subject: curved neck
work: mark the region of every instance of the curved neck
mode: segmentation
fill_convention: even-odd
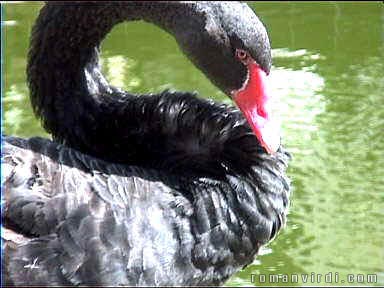
[[[192,5],[188,4],[173,3],[158,5],[154,3],[142,1],[144,2],[120,2],[70,3],[49,3],[43,7],[32,31],[31,42],[27,70],[31,101],[35,112],[43,121],[44,128],[48,130],[58,140],[64,141],[65,135],[80,123],[85,124],[88,120],[83,115],[87,114],[89,119],[95,119],[103,112],[100,105],[108,95],[113,94],[116,89],[110,86],[101,73],[98,61],[99,45],[109,31],[118,23],[123,21],[142,20],[148,21],[160,26],[167,31],[171,31],[186,10],[181,8]]]
[[[117,23],[128,20],[142,20],[154,23],[174,35],[177,40],[179,35],[189,27],[193,27],[193,33],[200,33],[199,28],[204,27],[206,9],[210,9],[209,4],[188,2],[187,3],[165,2],[161,3],[141,2],[97,2],[92,4],[81,2],[67,4],[49,3],[42,9],[33,29],[27,70],[31,101],[36,114],[41,118],[45,129],[53,135],[54,139],[82,152],[108,161],[164,169],[181,172],[224,176],[231,168],[237,173],[242,173],[257,162],[250,154],[264,154],[241,114],[231,108],[199,99],[188,93],[177,93],[164,92],[157,95],[142,95],[138,97],[110,86],[101,73],[98,61],[99,46],[103,38]],[[194,39],[199,35],[191,35],[188,30],[187,35]]]

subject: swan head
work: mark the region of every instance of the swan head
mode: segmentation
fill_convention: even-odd
[[[266,28],[253,11],[247,4],[236,2],[199,2],[194,4],[194,12],[200,16],[182,22],[174,34],[181,48],[189,58],[211,81],[215,85],[233,100],[242,112],[260,143],[269,154],[277,151],[280,145],[280,138],[279,129],[271,114],[269,101],[270,97],[267,85],[268,75],[272,65],[270,44]]]

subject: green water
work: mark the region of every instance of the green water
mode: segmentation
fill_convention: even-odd
[[[254,263],[230,279],[226,285],[368,285],[384,285],[384,79],[384,6],[383,2],[359,3],[300,3],[284,2],[262,3],[249,3],[266,25],[270,35],[273,52],[274,65],[270,77],[276,110],[282,121],[283,141],[294,157],[288,172],[292,180],[293,193],[287,226],[274,241],[264,249]],[[160,91],[166,88],[191,91],[196,90],[203,96],[229,102],[179,51],[177,45],[171,36],[149,24],[138,22],[117,25],[103,43],[102,61],[105,74],[113,84],[134,92]],[[33,116],[28,98],[28,90],[25,83],[25,70],[29,31],[42,3],[3,4],[3,14],[5,21],[3,44],[4,49],[3,80],[4,85],[3,112],[5,133],[27,137],[37,135],[47,136]],[[289,279],[281,278],[279,283],[270,283],[269,274],[287,275]],[[311,281],[311,273],[322,275],[320,282]],[[298,276],[298,283],[289,282],[292,273]],[[331,283],[325,281],[325,274],[334,276]],[[367,283],[375,278],[367,274],[376,274],[376,283]],[[348,273],[354,282],[348,282]]]

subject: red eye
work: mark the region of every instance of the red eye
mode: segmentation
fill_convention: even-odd
[[[236,49],[236,57],[240,60],[246,60],[246,59],[248,56],[247,52],[241,49]]]

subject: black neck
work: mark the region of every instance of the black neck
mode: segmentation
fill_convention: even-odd
[[[230,169],[245,170],[259,161],[257,155],[264,153],[241,114],[236,110],[199,99],[187,93],[165,93],[149,96],[143,95],[139,97],[119,90],[109,85],[101,73],[98,61],[99,46],[102,40],[115,24],[123,21],[144,19],[153,23],[174,34],[188,26],[202,27],[204,4],[168,2],[161,5],[144,1],[136,2],[80,3],[48,3],[41,11],[32,32],[31,46],[27,71],[32,104],[37,115],[42,119],[44,127],[53,135],[54,139],[80,151],[113,162],[165,168],[180,171],[219,174],[223,175]]]
[[[48,3],[42,9],[33,29],[27,71],[32,105],[36,114],[42,118],[44,127],[55,137],[60,139],[69,132],[64,129],[72,129],[75,122],[79,123],[81,114],[88,113],[90,118],[98,117],[99,105],[109,95],[114,93],[115,89],[109,85],[101,73],[98,61],[99,45],[114,25],[123,21],[142,20],[153,22],[170,32],[177,23],[177,19],[181,19],[186,10],[182,9],[191,4],[170,3],[166,5],[147,2],[124,2],[118,3],[97,2],[93,3]]]

